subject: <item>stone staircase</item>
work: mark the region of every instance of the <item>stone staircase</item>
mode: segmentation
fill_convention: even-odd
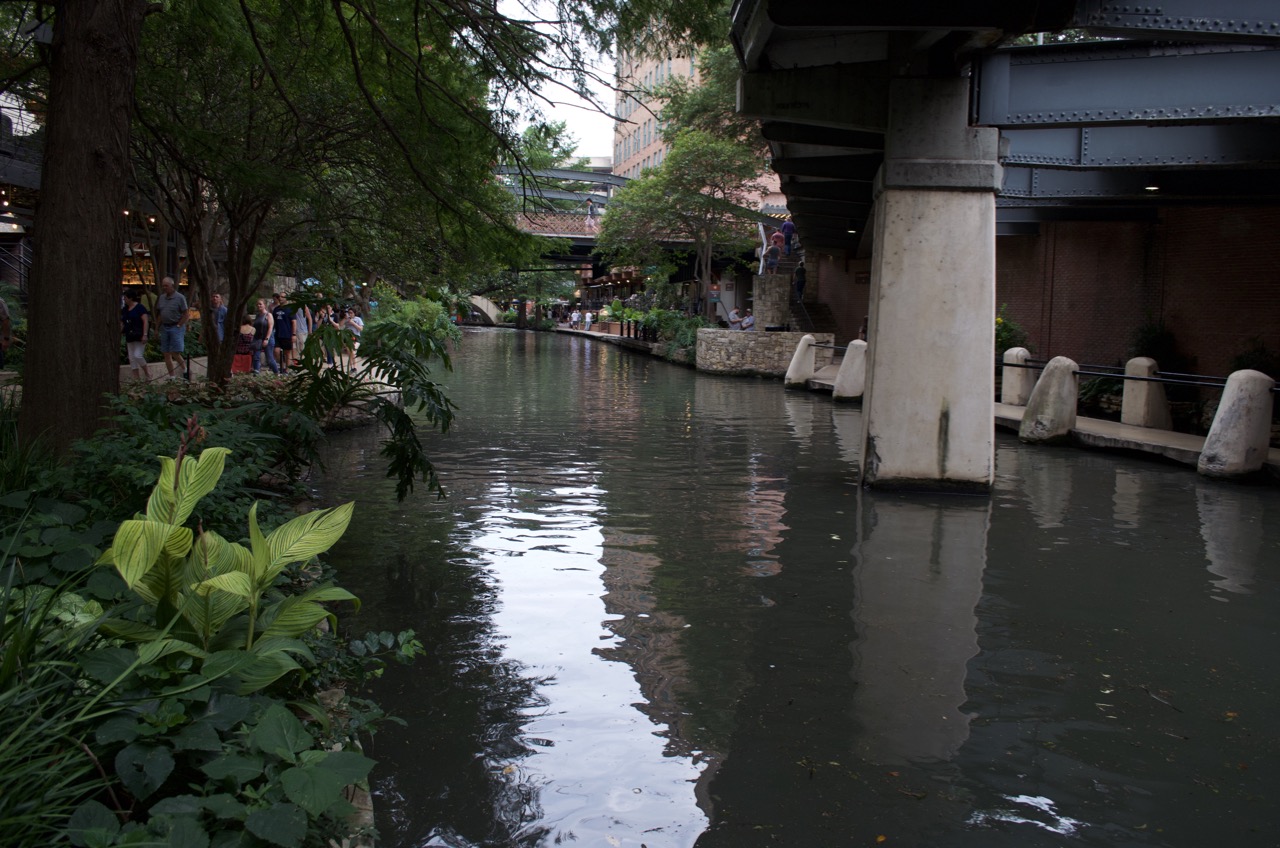
[[[826,304],[807,301],[802,305],[794,302],[790,303],[791,321],[792,330],[809,333],[827,333],[838,334],[839,326],[830,308]]]

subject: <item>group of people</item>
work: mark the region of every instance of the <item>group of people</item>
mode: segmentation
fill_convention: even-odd
[[[352,331],[354,338],[351,344],[335,351],[326,346],[325,353],[327,364],[345,368],[353,367],[358,341],[364,329],[364,321],[353,308],[323,305],[313,312],[309,305],[291,306],[283,292],[275,292],[271,304],[265,299],[258,299],[255,314],[245,314],[237,339],[232,373],[260,372],[264,361],[272,373],[287,374],[291,366],[295,366],[310,334],[322,327],[329,326]]]
[[[576,307],[569,315],[569,323],[570,329],[582,329],[586,331],[590,330],[593,319],[593,313],[589,310],[580,312]]]
[[[787,220],[770,235],[768,246],[765,250],[765,267],[768,272],[775,272],[782,258],[791,256],[795,239],[795,225],[791,220]]]
[[[314,329],[327,325],[350,330],[356,339],[351,344],[337,351],[326,348],[326,362],[344,367],[354,366],[356,344],[364,329],[363,321],[353,308],[325,305],[314,311],[308,305],[290,306],[284,292],[275,292],[270,303],[265,299],[257,300],[256,313],[244,315],[236,338],[232,373],[260,373],[264,360],[271,373],[283,374],[296,364],[308,336]],[[126,343],[128,361],[135,380],[151,380],[151,375],[145,357],[146,342],[153,337],[158,340],[168,376],[177,377],[185,351],[185,334],[191,312],[187,299],[176,287],[172,276],[161,281],[161,295],[150,297],[150,308],[142,302],[148,298],[141,287],[131,287],[124,292],[120,316],[120,327]],[[221,293],[211,294],[206,320],[211,323],[219,344],[225,340],[228,309]]]
[[[145,347],[148,339],[154,337],[159,341],[165,369],[170,377],[176,377],[181,366],[185,351],[185,331],[190,318],[190,308],[185,296],[176,290],[174,278],[166,276],[161,282],[161,295],[152,297],[150,310],[143,302],[145,296],[141,287],[131,287],[123,293],[120,317],[120,327],[125,339],[128,360],[134,380],[150,380],[151,376],[145,357]],[[221,304],[221,295],[215,295],[212,301],[213,313],[225,322],[226,307]],[[215,316],[215,324],[221,337],[222,325]]]
[[[729,312],[728,321],[730,330],[743,330],[745,331],[754,330],[755,324],[755,319],[751,308],[747,308],[741,313],[736,306]]]

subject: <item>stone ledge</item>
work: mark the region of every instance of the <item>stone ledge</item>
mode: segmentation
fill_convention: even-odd
[[[707,328],[698,330],[697,341],[696,366],[699,371],[729,375],[743,375],[784,377],[799,341],[806,335],[812,335],[819,344],[833,344],[835,335],[827,333],[741,331]],[[831,363],[835,351],[829,347],[816,350],[816,367],[820,369]]]

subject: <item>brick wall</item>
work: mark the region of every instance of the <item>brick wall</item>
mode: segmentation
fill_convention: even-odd
[[[1280,208],[1168,208],[1153,222],[1064,222],[1044,224],[1038,236],[1008,236],[997,239],[997,304],[1006,304],[1006,314],[1029,332],[1035,357],[1065,355],[1084,363],[1113,364],[1124,361],[1136,330],[1150,319],[1162,320],[1197,373],[1226,376],[1232,358],[1258,336],[1272,351],[1280,351]]]

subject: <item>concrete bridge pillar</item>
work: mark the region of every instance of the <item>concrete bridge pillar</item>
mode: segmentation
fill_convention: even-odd
[[[993,478],[994,450],[991,403],[994,396],[995,194],[1001,182],[997,130],[968,126],[968,88],[966,80],[904,78],[891,81],[885,160],[876,187],[866,392],[864,396],[863,483],[879,486],[989,490]]]

